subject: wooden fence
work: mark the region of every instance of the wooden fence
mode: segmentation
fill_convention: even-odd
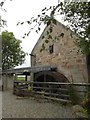
[[[14,86],[13,93],[19,95],[25,96],[29,96],[33,94],[38,94],[45,98],[47,98],[55,100],[59,100],[65,102],[71,102],[71,100],[72,98],[70,97],[75,97],[74,99],[76,99],[76,102],[77,100],[76,96],[74,95],[78,94],[80,96],[84,96],[90,94],[89,87],[90,89],[90,84],[82,83],[84,84],[80,83],[75,83],[73,84],[69,83],[53,82],[38,82],[22,81],[14,81]]]

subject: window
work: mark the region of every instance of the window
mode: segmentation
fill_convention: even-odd
[[[51,55],[54,51],[53,48],[54,50],[54,46],[52,45],[50,46],[49,47],[49,52]]]

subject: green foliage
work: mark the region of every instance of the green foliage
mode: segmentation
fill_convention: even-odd
[[[40,51],[41,53],[44,49],[45,51],[45,44],[43,43],[41,48]]]
[[[4,70],[9,69],[22,64],[24,62],[25,58],[25,53],[26,52],[22,51],[22,47],[20,45],[21,41],[16,39],[13,33],[11,32],[9,32],[5,31],[7,32],[2,32],[2,35],[0,36],[2,39],[2,69]]]
[[[0,17],[0,28],[6,26],[6,20],[2,19],[1,15]]]
[[[64,37],[64,33],[62,33],[58,36],[61,37],[63,38]]]
[[[50,40],[45,40],[45,43],[48,43],[49,41]]]
[[[48,38],[48,39],[52,39],[52,37],[49,33]]]
[[[7,25],[7,23],[5,19],[2,18],[4,17],[0,15],[0,28],[1,28]],[[0,3],[0,10],[4,12],[6,12],[6,9],[3,8],[4,4],[6,0],[1,0]],[[11,1],[13,0],[9,0]]]
[[[87,86],[86,88],[87,92],[83,102],[84,103],[83,106],[87,111],[87,112],[90,118],[90,86]]]
[[[72,103],[73,105],[74,103],[74,105],[79,103],[79,98],[74,87],[73,87],[71,84],[68,88],[70,99]]]
[[[90,54],[90,2],[59,2],[58,0],[58,4],[54,6],[46,7],[43,9],[42,8],[41,14],[38,14],[36,18],[32,17],[28,23],[26,20],[26,24],[27,22],[30,26],[30,24],[34,24],[34,28],[33,26],[29,31],[29,32],[28,36],[32,30],[37,26],[37,28],[36,32],[38,33],[40,30],[41,24],[43,23],[48,26],[51,26],[53,23],[53,25],[57,25],[57,20],[56,22],[55,18],[57,15],[61,16],[59,15],[64,15],[64,21],[67,21],[68,23],[68,27],[70,28],[81,37],[81,40],[77,41],[76,42],[79,47],[80,47],[82,52],[87,55]],[[53,28],[52,26],[50,29],[50,31],[47,31],[47,35],[49,36],[49,39],[51,39],[50,34],[51,32],[52,34]],[[64,34],[66,33],[61,33],[61,37],[64,37]],[[23,22],[19,22],[19,24],[23,24]],[[50,15],[48,15],[48,10],[50,13]],[[26,33],[24,37],[27,35]]]
[[[23,37],[24,38],[26,37],[24,36],[29,36],[30,32],[37,26],[37,30],[36,31],[37,33],[42,29],[40,28],[42,23],[46,24],[48,26],[52,24],[57,25],[57,21],[55,20],[55,16],[58,15],[59,15],[59,16],[63,14],[64,16],[64,20],[68,22],[68,26],[83,39],[79,40],[81,41],[76,41],[77,45],[80,47],[82,52],[87,55],[90,54],[90,2],[61,2],[58,1],[58,4],[54,6],[46,7],[43,9],[42,8],[41,14],[38,14],[36,18],[32,17],[31,19],[26,21],[27,22],[18,22],[17,26],[18,25],[24,25],[22,24],[26,23],[30,25],[33,24],[34,26],[33,28],[32,26],[27,34],[25,33]],[[2,26],[6,25],[6,21],[1,18],[0,23],[0,27],[4,27]],[[53,29],[51,26],[50,31],[47,31],[47,36],[48,34],[49,39],[52,39],[52,36],[50,36],[50,33],[52,33]],[[1,1],[0,4],[1,10],[3,6],[5,1]],[[60,37],[63,37],[65,33],[64,33],[60,35],[62,36]],[[50,11],[50,15],[48,15],[48,11]]]
[[[52,23],[56,25],[57,25],[57,21],[54,19],[52,19]]]
[[[87,55],[90,54],[90,2],[72,2],[70,3],[65,3],[63,6],[63,12],[65,15],[64,20],[69,22],[69,27],[72,28],[73,31],[78,34],[81,38],[81,39],[80,41],[76,41],[78,46],[80,47],[82,52]]]
[[[28,90],[32,91],[33,89],[34,88],[29,85],[28,88]]]

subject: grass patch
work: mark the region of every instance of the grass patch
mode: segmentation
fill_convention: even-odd
[[[25,80],[25,77],[17,77],[17,80]]]

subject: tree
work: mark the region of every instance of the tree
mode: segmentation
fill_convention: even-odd
[[[11,32],[9,32],[5,31],[7,32],[2,32],[2,36],[1,34],[0,38],[2,38],[2,69],[4,70],[9,69],[22,64],[23,63],[25,59],[25,55],[26,55],[24,51],[23,51],[21,46],[20,45],[21,41],[16,39],[13,33]]]
[[[6,26],[6,21],[3,19],[2,18],[1,14],[0,17],[0,28],[4,26],[5,24]],[[0,9],[1,11],[5,11],[7,10],[3,9],[3,6],[5,1],[1,1],[0,4]]]
[[[81,48],[82,52],[86,54],[86,55],[90,54],[90,2],[75,2],[77,3],[72,2],[70,3],[65,3],[63,6],[62,11],[63,13],[61,14],[65,14],[64,20],[69,22],[69,27],[72,28],[73,31],[78,34],[81,38],[81,39],[79,42],[78,40],[76,41],[78,46]]]
[[[0,28],[1,28],[7,25],[7,21],[3,19],[1,15],[0,16]],[[6,9],[3,8],[4,4],[6,0],[2,0],[4,1],[0,1],[0,10],[6,12],[7,12]],[[13,0],[9,0],[11,1]]]
[[[81,49],[83,53],[87,55],[90,54],[90,2],[63,2],[65,3],[61,2],[57,2],[59,3],[55,6],[50,6],[49,8],[45,7],[44,10],[43,8],[41,14],[37,15],[37,17],[36,18],[32,17],[29,21],[26,21],[26,24],[27,22],[30,26],[33,23],[35,23],[34,27],[30,29],[28,33],[27,34],[25,33],[24,37],[29,35],[32,30],[33,29],[37,26],[36,32],[40,31],[41,28],[40,27],[42,23],[46,24],[47,26],[51,24],[51,23],[56,24],[57,24],[55,18],[58,14],[58,16],[63,15],[64,17],[64,21],[67,21],[68,23],[68,27],[71,29],[81,37],[81,39],[76,41],[76,43]],[[23,25],[25,22],[23,22],[19,23],[21,22],[17,23]],[[50,15],[48,15],[48,10],[50,13]],[[51,32],[53,30],[52,28]]]

